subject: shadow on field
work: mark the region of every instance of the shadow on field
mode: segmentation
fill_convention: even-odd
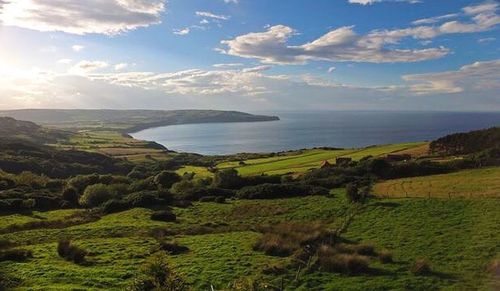
[[[400,203],[392,202],[376,202],[371,204],[371,206],[377,207],[378,206],[382,207],[395,208],[401,206],[401,204]]]

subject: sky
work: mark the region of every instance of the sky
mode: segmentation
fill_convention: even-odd
[[[466,111],[500,111],[500,2],[493,0],[470,1],[454,0],[128,0],[0,0],[0,109],[43,108],[182,109],[217,109],[250,111],[273,110],[411,110]]]

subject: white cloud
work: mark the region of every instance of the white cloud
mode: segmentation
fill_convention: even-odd
[[[223,15],[218,15],[210,12],[204,11],[197,11],[196,14],[197,16],[202,17],[215,19],[220,20],[227,20],[231,17]]]
[[[213,67],[218,68],[225,68],[240,67],[244,65],[241,63],[222,63],[220,64],[216,64],[212,65]]]
[[[120,71],[128,67],[128,64],[126,63],[118,63],[120,64],[116,64],[114,67],[115,71]]]
[[[286,64],[303,64],[310,60],[369,62],[377,63],[388,62],[412,62],[442,57],[450,51],[444,48],[434,48],[417,50],[403,49],[392,49],[385,46],[389,44],[395,44],[399,39],[415,34],[426,35],[430,32],[419,29],[410,31],[376,31],[364,36],[355,33],[352,26],[338,28],[309,43],[295,46],[286,45],[289,38],[296,33],[292,28],[282,25],[277,25],[269,28],[266,32],[251,33],[234,38],[236,39],[221,41],[227,48],[222,50],[223,53],[248,58],[256,58],[265,63]]]
[[[329,68],[328,68],[327,72],[330,73],[334,72],[336,69],[336,67],[331,67]]]
[[[70,68],[69,73],[75,75],[86,75],[97,70],[105,68],[109,66],[109,64],[105,62],[101,61],[90,61],[84,60],[79,62],[72,67]]]
[[[0,21],[6,25],[15,26],[41,31],[60,31],[80,35],[92,33],[110,35],[114,35],[127,31],[160,23],[160,16],[165,8],[164,0],[88,0],[84,1],[78,0],[19,0],[15,1],[9,1],[3,5],[3,12],[0,16]]]
[[[82,51],[85,47],[81,45],[73,45],[72,48],[73,51],[78,52]]]
[[[348,2],[352,4],[356,4],[367,5],[382,2],[405,2],[413,4],[417,3],[421,3],[421,1],[419,0],[348,0]]]
[[[69,59],[65,58],[67,59],[61,59],[57,61],[59,64],[67,64],[65,65],[72,63],[72,61],[73,60]]]
[[[269,66],[261,66],[250,68],[211,70],[194,69],[176,72],[155,73],[151,72],[116,72],[108,68],[108,63],[86,61],[80,62],[77,67],[86,73],[76,74],[70,72],[62,74],[36,69],[20,70],[0,64],[0,108],[33,107],[138,108],[211,108],[234,109],[235,103],[237,108],[257,110],[262,108],[291,109],[425,109],[442,110],[463,109],[500,110],[500,101],[497,93],[499,89],[500,60],[480,62],[465,66],[456,71],[403,76],[406,84],[368,87],[337,83],[330,78],[322,78],[310,74],[300,75],[277,75],[268,73]]]
[[[225,4],[226,3],[230,3],[237,4],[239,3],[239,0],[223,0]]]
[[[488,1],[481,4],[468,6],[463,8],[461,13],[455,13],[416,20],[411,23],[415,25],[430,24],[434,24],[439,23],[445,20],[462,17],[470,17],[470,21],[466,22],[462,22],[458,20],[454,20],[443,23],[437,27],[427,27],[430,29],[434,30],[436,35],[454,33],[468,33],[485,31],[490,29],[500,23],[500,17],[497,13],[499,7],[499,3]]]
[[[174,29],[173,32],[174,34],[179,35],[186,35],[190,33],[190,28],[188,27],[181,29]]]
[[[453,14],[448,14],[440,16],[433,17],[421,19],[416,20],[411,23],[414,25],[433,24],[434,24],[446,19],[448,19],[457,17],[461,14],[455,13]]]
[[[385,30],[374,30],[364,35],[360,35],[355,32],[353,26],[346,26],[334,29],[317,39],[303,45],[289,45],[288,41],[296,33],[293,28],[282,25],[278,25],[267,28],[268,31],[244,34],[230,40],[225,40],[220,43],[226,48],[219,48],[219,52],[240,57],[258,59],[265,63],[286,64],[303,64],[313,60],[336,61],[369,62],[373,63],[394,62],[413,62],[439,58],[449,53],[449,49],[442,47],[419,49],[398,48],[397,46],[404,38],[412,38],[423,41],[424,46],[430,44],[429,40],[445,34],[458,33],[470,33],[490,30],[500,23],[500,17],[497,13],[500,4],[489,2],[477,5],[463,8],[461,14],[450,14],[429,19],[418,20],[417,23],[431,23],[455,17],[459,15],[470,18],[469,22],[463,22],[456,20],[446,22],[438,26],[419,26],[401,29]]]
[[[497,96],[500,89],[500,83],[497,81],[500,80],[500,60],[495,60],[484,62],[478,62],[461,67],[458,71],[450,71],[434,73],[407,75],[403,76],[403,79],[414,84],[410,86],[410,90],[420,95],[445,93],[446,94],[468,92],[488,92],[492,95]]]
[[[492,42],[496,40],[496,38],[492,37],[488,37],[486,38],[482,38],[478,39],[478,42],[481,43],[485,43]]]

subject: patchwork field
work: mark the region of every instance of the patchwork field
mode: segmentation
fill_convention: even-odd
[[[305,172],[313,168],[318,168],[325,159],[333,165],[337,157],[349,157],[354,160],[358,160],[364,157],[369,156],[377,157],[386,155],[390,153],[414,149],[419,149],[420,153],[423,147],[428,143],[418,142],[416,143],[407,143],[377,146],[360,149],[352,149],[334,150],[318,149],[306,150],[298,154],[292,154],[259,159],[255,159],[245,160],[242,164],[238,161],[222,163],[217,165],[217,169],[234,168],[242,175],[280,174]]]
[[[168,157],[168,153],[157,145],[151,142],[138,140],[124,134],[114,131],[80,131],[69,139],[56,145],[58,147],[66,149],[73,149],[100,153],[117,158],[123,158],[133,162],[145,162],[159,160],[163,160]]]
[[[352,276],[322,272],[300,272],[289,266],[281,276],[270,275],[264,271],[274,265],[288,266],[290,258],[269,256],[260,251],[254,250],[253,246],[261,235],[257,230],[259,226],[286,221],[322,221],[332,228],[338,227],[353,207],[346,201],[343,190],[334,190],[330,197],[317,196],[274,200],[236,200],[224,204],[198,203],[189,208],[173,208],[179,220],[175,223],[157,222],[150,219],[151,210],[139,208],[105,216],[98,221],[61,229],[42,229],[16,232],[0,235],[0,239],[9,239],[33,251],[33,257],[24,262],[0,262],[0,268],[10,280],[20,281],[20,289],[77,289],[94,290],[103,289],[120,290],[132,282],[142,262],[159,248],[158,242],[152,235],[152,230],[159,228],[168,231],[167,237],[190,249],[188,253],[168,256],[169,263],[197,290],[208,290],[212,284],[216,290],[229,290],[228,286],[236,280],[255,280],[276,286],[283,280],[286,290],[376,290],[399,289],[423,290],[436,289],[463,290],[488,289],[495,282],[486,269],[500,255],[500,234],[497,230],[500,220],[500,199],[454,199],[450,200],[428,199],[373,199],[359,210],[344,236],[346,242],[371,242],[378,250],[387,249],[394,253],[394,263],[384,264],[371,259],[372,274]],[[57,240],[64,237],[71,237],[75,243],[90,252],[87,264],[80,265],[65,261],[56,254]],[[13,224],[22,224],[33,220],[54,219],[72,214],[70,209],[67,213],[59,212],[7,215],[1,217],[3,229]],[[414,276],[409,269],[416,258],[427,258],[434,272],[426,276]]]
[[[448,174],[409,178],[390,180],[378,183],[374,186],[373,190],[374,194],[380,197],[422,197],[449,198],[468,197],[472,198],[483,197],[500,197],[500,167],[495,167],[491,168],[487,168],[462,171]]]

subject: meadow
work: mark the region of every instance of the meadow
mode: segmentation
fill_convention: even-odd
[[[343,236],[344,241],[350,243],[364,242],[373,244],[377,250],[388,249],[394,254],[394,263],[382,264],[373,258],[370,263],[371,273],[353,276],[326,272],[299,271],[290,264],[290,257],[269,256],[253,248],[255,242],[262,236],[259,227],[284,221],[323,222],[332,230],[344,224],[346,215],[353,211],[353,205],[346,201],[344,190],[333,190],[330,196],[316,196],[270,200],[236,200],[221,204],[197,202],[190,208],[173,208],[178,222],[160,222],[149,219],[153,210],[140,208],[104,216],[98,221],[61,229],[38,229],[4,234],[0,237],[22,245],[33,252],[33,257],[24,262],[1,262],[0,267],[9,277],[20,282],[19,289],[44,290],[51,289],[120,290],[132,282],[142,262],[160,247],[155,230],[161,229],[166,233],[165,238],[189,248],[189,252],[168,256],[169,263],[197,290],[205,290],[213,286],[215,290],[230,290],[230,285],[237,281],[245,280],[263,282],[271,286],[278,286],[282,280],[286,290],[364,290],[408,289],[417,290],[442,289],[457,290],[488,289],[494,281],[485,270],[498,256],[500,235],[496,229],[500,222],[500,200],[487,198],[442,200],[438,199],[374,199],[356,210],[356,214]],[[87,263],[80,265],[65,261],[56,254],[57,240],[70,236],[76,244],[89,251]],[[2,228],[35,220],[57,219],[71,214],[72,210],[41,213],[4,215]],[[409,270],[417,258],[428,259],[434,273],[424,276],[413,275]],[[285,269],[278,277],[265,271],[273,266]]]
[[[115,131],[109,131],[97,130],[93,131],[87,130],[83,130],[71,135],[68,139],[59,141],[59,143],[53,146],[65,149],[71,149],[85,151],[94,152],[121,159],[126,159],[132,162],[138,163],[160,161],[169,158],[169,152],[157,144],[146,141],[137,140],[126,134]]]
[[[356,161],[368,156],[377,157],[383,156],[392,153],[397,153],[414,149],[420,149],[428,144],[423,142],[417,142],[413,143],[408,143],[374,146],[361,149],[342,149],[338,150],[322,149],[316,149],[306,150],[265,158],[244,160],[240,165],[240,161],[225,162],[217,165],[217,169],[235,168],[239,174],[245,176],[265,174],[272,175],[277,175],[291,173],[301,173],[306,172],[311,169],[320,167],[322,162],[327,161],[332,164],[335,164],[336,158],[343,157],[349,157]]]
[[[453,173],[428,176],[397,179],[380,182],[374,185],[373,190],[373,194],[380,197],[404,197],[423,198],[427,197],[440,198],[465,198],[481,197],[500,198],[500,167],[494,167],[490,168],[486,168],[469,170],[465,170]]]

